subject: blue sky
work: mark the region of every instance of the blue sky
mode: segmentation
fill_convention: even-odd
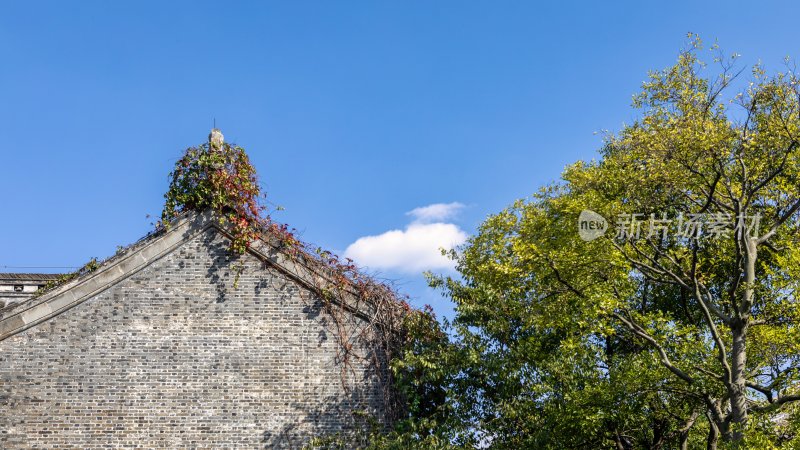
[[[768,70],[780,70],[784,55],[800,56],[799,8],[795,3],[743,2],[416,2],[412,1],[348,2],[15,2],[1,2],[0,27],[0,191],[4,196],[0,227],[0,271],[59,271],[58,266],[79,266],[91,257],[105,257],[148,232],[161,209],[169,171],[185,147],[204,142],[214,119],[228,140],[247,148],[272,203],[286,208],[274,217],[299,229],[304,240],[359,257],[386,278],[396,280],[418,305],[429,303],[445,314],[450,305],[426,289],[419,273],[425,267],[445,271],[429,251],[440,241],[457,241],[474,232],[484,218],[556,179],[566,163],[594,157],[601,143],[597,130],[617,130],[637,117],[629,102],[649,70],[670,66],[690,31],[741,55],[744,65],[762,60]],[[375,250],[397,249],[385,260],[375,257]]]

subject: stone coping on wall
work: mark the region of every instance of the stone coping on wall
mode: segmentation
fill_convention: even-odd
[[[84,302],[143,269],[176,249],[185,242],[212,227],[230,237],[230,234],[210,211],[200,213],[188,213],[172,222],[165,232],[148,237],[135,244],[128,250],[103,262],[97,270],[68,282],[36,298],[18,306],[5,317],[0,318],[0,341],[59,315],[63,312]],[[264,239],[250,245],[249,252],[278,269],[316,293],[320,287],[333,285],[330,275],[310,267],[300,258],[292,256]],[[342,298],[331,299],[337,304],[365,320],[372,316],[372,307],[360,298],[352,289],[344,288],[335,290]]]
[[[168,231],[149,240],[141,247],[118,257],[111,258],[99,267],[96,271],[66,283],[22,306],[19,311],[0,320],[0,341],[56,316],[65,311],[80,304],[141,270],[153,262],[168,254],[187,240],[205,230],[212,222],[212,216],[208,213],[182,217],[173,223]]]

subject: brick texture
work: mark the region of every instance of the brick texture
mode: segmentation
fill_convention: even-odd
[[[225,237],[211,228],[151,265],[81,304],[49,320],[0,342],[0,448],[209,448],[300,448],[313,435],[350,431],[354,425],[353,411],[360,410],[383,419],[383,384],[375,372],[369,344],[361,341],[357,357],[346,368],[341,364],[333,321],[310,290],[249,254],[230,261]],[[234,273],[242,270],[235,289]]]

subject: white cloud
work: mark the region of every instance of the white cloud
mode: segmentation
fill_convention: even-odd
[[[378,235],[361,237],[345,249],[345,256],[352,259],[362,266],[375,270],[396,270],[404,272],[419,272],[427,270],[453,269],[453,262],[441,254],[440,248],[450,249],[464,243],[469,236],[454,223],[446,223],[442,221],[453,216],[463,205],[459,203],[435,204],[415,209],[408,213],[416,219],[403,230],[391,230]]]
[[[464,206],[464,205],[458,202],[454,202],[450,203],[438,203],[416,208],[406,213],[406,214],[414,217],[416,222],[426,223],[435,222],[440,222],[454,217]]]

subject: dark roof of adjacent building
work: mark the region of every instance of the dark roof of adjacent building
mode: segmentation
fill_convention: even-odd
[[[0,273],[0,284],[16,284],[28,282],[44,282],[58,279],[63,274],[54,274],[50,273],[46,274],[38,273]]]

